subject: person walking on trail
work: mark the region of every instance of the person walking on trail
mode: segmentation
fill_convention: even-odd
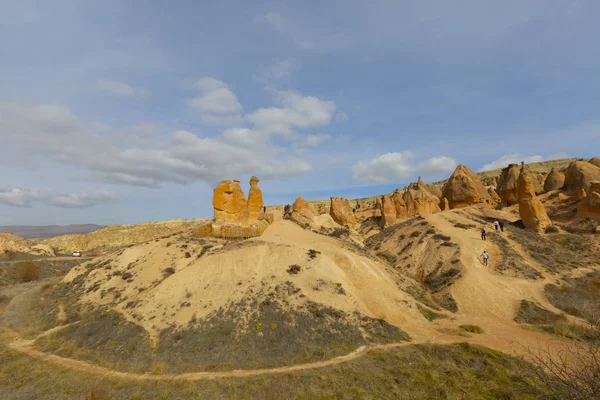
[[[503,232],[504,230],[504,221],[500,220],[502,221],[499,221],[500,230]]]
[[[496,231],[498,230],[499,226],[499,221],[497,220],[495,220],[493,224]]]
[[[484,242],[486,239],[486,232],[485,228],[482,228],[481,231],[481,238]]]
[[[488,265],[488,261],[489,255],[487,252],[487,251],[484,250],[482,254],[481,255],[481,256],[483,260],[484,265],[486,266]]]

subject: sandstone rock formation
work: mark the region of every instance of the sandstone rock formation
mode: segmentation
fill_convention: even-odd
[[[444,198],[440,200],[440,209],[443,211],[450,210],[450,207],[449,202],[447,198]]]
[[[600,157],[594,157],[587,161],[590,163],[598,167],[600,167]]]
[[[381,198],[381,227],[386,228],[395,224],[398,222],[396,206],[392,196],[384,195]]]
[[[342,225],[347,226],[352,226],[357,223],[356,218],[348,200],[349,199],[332,197],[330,199],[330,215],[334,221]]]
[[[575,161],[569,165],[565,171],[565,189],[570,193],[574,193],[578,191],[582,188],[588,191],[589,188],[592,181],[600,181],[600,167],[588,162],[582,161]]]
[[[600,182],[595,181],[590,183],[590,187],[587,195],[583,200],[578,207],[577,214],[580,217],[598,219],[600,219]]]
[[[442,187],[432,184],[427,184],[426,186],[430,193],[439,198],[442,198],[443,196]]]
[[[258,186],[259,179],[255,176],[252,176],[250,180],[250,188],[248,196],[247,208],[249,213],[249,220],[257,219],[260,214],[262,213],[264,204],[261,190]]]
[[[544,232],[546,228],[552,225],[552,223],[545,210],[540,200],[536,198],[535,189],[534,178],[523,163],[517,183],[517,192],[519,208],[519,213],[523,223],[527,229],[539,232]]]
[[[486,186],[490,186],[497,187],[498,183],[498,178],[496,177],[485,177],[481,179],[482,183]]]
[[[302,196],[299,196],[292,205],[291,210],[291,219],[300,223],[310,224],[314,221],[315,215],[313,211],[309,205]]]
[[[489,195],[492,202],[497,204],[501,202],[501,199],[497,193],[495,189],[495,188],[490,186],[490,187],[487,188],[488,195]]]
[[[213,197],[214,219],[219,222],[229,222],[239,224],[247,224],[248,222],[247,202],[239,181],[225,180],[220,182],[214,190]]]
[[[540,173],[532,173],[534,186],[536,195],[539,195],[544,193],[544,186],[545,180],[544,176]]]
[[[250,180],[249,201],[247,201],[240,186],[240,182],[236,180],[231,181],[229,180],[221,181],[214,191],[213,196],[214,220],[210,223],[211,227],[205,226],[199,230],[199,235],[204,236],[233,237],[246,237],[259,236],[273,220],[273,214],[262,214],[263,204],[262,192],[258,187],[259,179],[254,176]]]
[[[403,198],[407,211],[407,218],[411,218],[416,216],[434,213],[441,212],[440,205],[440,199],[436,196],[430,193],[427,187],[419,177],[418,181],[410,184],[403,192]]]
[[[562,173],[555,170],[553,167],[549,174],[548,174],[544,183],[544,191],[547,192],[559,189],[563,187],[565,180],[565,175]]]
[[[510,165],[503,169],[498,180],[498,184],[496,190],[502,202],[506,204],[513,204],[518,201],[517,188],[517,182],[519,178],[520,172],[519,168],[517,164],[508,164]]]
[[[443,187],[442,194],[444,198],[448,199],[450,209],[460,208],[476,204],[491,204],[492,202],[487,190],[476,174],[469,168],[464,165],[459,165]]]

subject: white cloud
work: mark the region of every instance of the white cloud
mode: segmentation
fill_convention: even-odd
[[[403,181],[416,176],[431,177],[446,173],[450,173],[456,168],[457,164],[456,160],[445,156],[434,157],[418,163],[414,166],[413,161],[415,157],[413,153],[407,151],[401,152],[387,153],[370,160],[362,160],[358,162],[352,167],[353,179],[357,181],[374,182]]]
[[[255,174],[263,178],[271,178],[295,176],[311,170],[311,166],[304,160],[285,156],[285,150],[269,143],[255,140],[256,132],[248,130],[228,130],[221,136],[213,138],[199,137],[188,131],[176,131],[166,140],[156,136],[124,146],[119,133],[105,125],[81,120],[64,107],[56,106],[36,106],[30,107],[7,103],[0,103],[0,138],[4,145],[0,149],[0,153],[21,151],[23,156],[28,158],[45,157],[60,163],[87,169],[95,180],[102,182],[154,187],[166,182],[185,184],[201,180],[213,184],[222,179],[248,174]],[[62,202],[66,204],[68,199],[62,198]]]
[[[358,162],[352,167],[353,179],[357,181],[378,182],[384,182],[392,180],[404,180],[409,179],[413,171],[411,163],[415,156],[410,152],[407,151],[403,152],[387,153],[370,160],[362,160]]]
[[[126,83],[110,80],[104,79],[100,79],[96,81],[95,86],[97,90],[103,91],[111,93],[115,95],[126,97],[135,97],[143,95],[147,92],[143,89],[137,88],[130,85]]]
[[[204,77],[195,82],[194,87],[199,90],[200,95],[194,98],[187,99],[187,104],[190,108],[200,112],[200,116],[201,122],[207,125],[213,125],[234,126],[243,124],[243,119],[240,113],[244,110],[236,96],[226,83],[210,77]]]
[[[204,77],[197,81],[194,86],[200,90],[200,96],[192,99],[188,99],[188,106],[201,112],[206,113],[229,114],[237,113],[242,111],[242,107],[236,96],[225,83],[216,79],[208,77]]]
[[[478,171],[487,171],[505,167],[511,164],[520,164],[521,162],[530,163],[542,162],[543,161],[555,159],[562,159],[570,157],[565,153],[558,153],[550,155],[546,157],[540,155],[526,156],[519,153],[514,153],[505,155],[481,167]]]
[[[418,173],[424,176],[434,176],[439,174],[448,173],[452,173],[456,168],[458,164],[456,160],[452,158],[444,156],[430,158],[423,162],[417,163],[417,169]]]
[[[116,198],[113,193],[103,189],[78,193],[65,193],[36,189],[26,189],[7,187],[0,187],[0,204],[18,207],[30,207],[35,203],[42,203],[58,207],[67,208],[88,208],[103,203],[112,201]]]
[[[296,138],[295,129],[303,129],[324,126],[330,123],[336,108],[334,101],[325,101],[313,96],[304,96],[296,92],[288,91],[283,92],[278,92],[278,100],[283,107],[277,107],[261,108],[254,112],[246,116],[246,119],[253,123],[255,131],[267,138],[273,135],[278,135],[290,140]]]

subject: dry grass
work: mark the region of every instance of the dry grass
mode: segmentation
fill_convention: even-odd
[[[18,264],[19,278],[20,282],[29,282],[34,281],[38,279],[38,274],[39,266],[35,262],[31,261],[25,261]]]
[[[147,399],[251,399],[258,398],[267,400],[294,399],[500,399],[539,399],[543,394],[540,379],[530,374],[526,363],[520,359],[481,347],[464,344],[451,345],[426,345],[410,346],[383,351],[371,351],[365,356],[347,363],[321,369],[278,375],[198,381],[162,381],[158,382],[127,380],[97,376],[74,371],[22,355],[0,345],[0,393],[7,399],[64,400],[89,398],[128,399],[138,400]]]
[[[460,325],[459,328],[464,331],[467,332],[478,334],[480,334],[484,333],[484,330],[480,327],[476,325],[472,325],[466,324],[468,325]]]

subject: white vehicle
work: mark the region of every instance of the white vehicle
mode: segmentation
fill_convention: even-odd
[[[81,257],[82,255],[80,251],[74,251],[72,254],[73,257]]]

